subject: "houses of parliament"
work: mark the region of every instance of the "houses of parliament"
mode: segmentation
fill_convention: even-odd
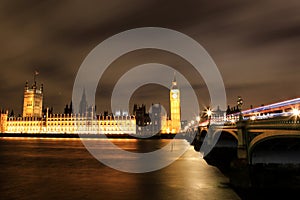
[[[9,115],[7,111],[2,110],[0,117],[0,133],[43,133],[82,134],[128,134],[132,135],[139,134],[160,134],[179,133],[181,129],[180,112],[180,91],[174,74],[174,78],[170,90],[170,120],[166,114],[162,113],[162,107],[160,104],[156,104],[151,107],[150,113],[145,112],[145,105],[139,106],[135,104],[134,106],[133,115],[129,115],[128,112],[122,112],[118,111],[114,114],[108,114],[108,112],[104,112],[104,114],[98,115],[92,107],[88,107],[84,90],[83,92],[80,104],[79,113],[72,113],[72,104],[66,106],[64,114],[53,114],[51,109],[47,108],[43,110],[43,93],[44,87],[42,83],[39,87],[35,79],[34,82],[30,87],[28,82],[25,83],[24,91],[22,115],[18,117]]]

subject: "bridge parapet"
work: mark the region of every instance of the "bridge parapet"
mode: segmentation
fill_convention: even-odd
[[[277,118],[259,119],[256,120],[250,119],[233,122],[228,120],[224,121],[212,121],[208,123],[204,123],[198,127],[198,132],[195,139],[201,146],[203,143],[205,138],[207,144],[217,144],[213,141],[221,134],[218,133],[230,134],[234,136],[237,140],[237,158],[242,159],[251,160],[249,153],[254,145],[261,140],[265,140],[269,138],[278,137],[294,137],[298,138],[300,135],[300,119],[292,117],[275,117]],[[197,149],[201,149],[198,146]]]
[[[292,130],[290,129],[296,130],[300,130],[300,120],[290,119],[271,119],[267,120],[251,120],[249,121],[249,125],[250,129],[273,129]]]

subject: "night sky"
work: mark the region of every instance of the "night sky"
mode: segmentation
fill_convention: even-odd
[[[200,43],[212,57],[219,69],[225,83],[228,105],[235,105],[239,94],[244,100],[244,107],[258,106],[283,100],[299,97],[300,73],[300,1],[294,0],[235,1],[231,0],[221,1],[179,0],[152,1],[130,0],[96,1],[39,1],[35,0],[21,1],[2,0],[0,4],[0,69],[0,107],[7,109],[14,109],[15,114],[21,113],[22,98],[24,85],[27,80],[32,83],[34,70],[39,70],[38,82],[43,82],[45,90],[44,106],[54,107],[54,113],[62,113],[64,106],[71,101],[74,80],[77,72],[84,59],[93,48],[110,36],[129,29],[141,27],[163,27],[179,31],[191,37]],[[193,72],[188,68],[190,64],[173,54],[157,50],[140,50],[124,55],[112,63],[101,80],[97,92],[96,104],[99,112],[109,109],[110,96],[115,83],[124,73],[134,66],[151,62],[163,63],[181,72],[191,83],[198,97],[200,106],[207,106],[210,101],[206,86],[201,76],[193,76]],[[168,90],[159,85],[146,85],[135,92],[131,99],[131,103],[161,103],[168,108]],[[172,74],[168,79],[172,80]]]

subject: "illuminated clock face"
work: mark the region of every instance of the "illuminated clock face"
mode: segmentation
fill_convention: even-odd
[[[177,98],[177,94],[175,93],[173,93],[172,96],[174,99]]]

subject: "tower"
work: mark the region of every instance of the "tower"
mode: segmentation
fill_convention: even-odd
[[[42,117],[43,97],[43,84],[41,84],[40,88],[37,88],[37,85],[34,77],[34,83],[31,88],[30,86],[29,88],[28,83],[27,81],[24,88],[23,108],[23,117]],[[37,75],[36,72],[34,76],[36,76]]]
[[[172,85],[170,89],[170,105],[171,123],[171,132],[174,133],[179,133],[179,132],[181,128],[181,121],[180,102],[180,91],[178,86],[177,83],[175,73],[173,78]]]
[[[149,114],[150,116],[152,129],[151,131],[155,134],[159,134],[162,129],[162,119],[164,112],[163,114],[163,109],[161,105],[159,104],[152,104],[151,109]]]
[[[6,111],[2,110],[4,111],[0,110],[0,133],[5,133],[7,129],[7,123],[8,115],[8,111],[4,112]]]
[[[83,89],[83,91],[79,107],[79,114],[86,116],[87,114],[88,108],[86,96],[85,89]]]

